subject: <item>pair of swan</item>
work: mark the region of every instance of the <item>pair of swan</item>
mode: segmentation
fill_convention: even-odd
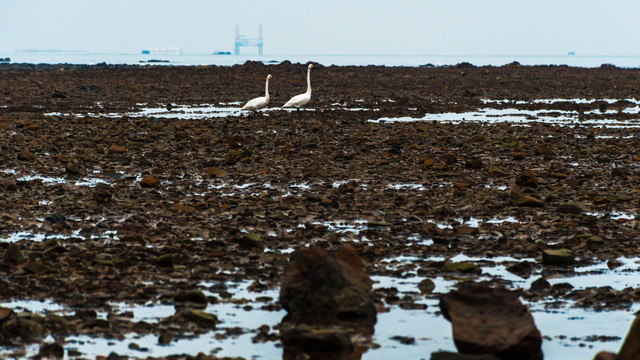
[[[297,95],[293,97],[282,106],[282,108],[299,108],[305,105],[310,101],[311,97],[311,89],[310,74],[313,64],[308,64],[307,83],[307,89],[305,93]],[[260,109],[264,108],[268,105],[270,98],[268,89],[269,83],[269,79],[271,79],[273,75],[269,74],[266,79],[265,88],[265,96],[252,99],[247,102],[241,109],[244,110],[256,111]]]

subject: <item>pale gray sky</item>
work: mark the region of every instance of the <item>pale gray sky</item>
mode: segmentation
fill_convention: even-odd
[[[148,47],[179,47],[186,53],[210,53],[215,50],[233,51],[234,25],[241,25],[241,32],[251,38],[257,36],[258,23],[264,25],[264,55],[388,54],[393,55],[413,54],[492,55],[516,54],[523,55],[565,55],[569,50],[584,55],[640,55],[640,1],[634,0],[439,0],[398,0],[388,1],[366,0],[332,0],[312,1],[274,0],[270,1],[236,0],[6,0],[0,12],[0,52],[9,53],[17,49],[59,49],[101,52],[136,53]]]

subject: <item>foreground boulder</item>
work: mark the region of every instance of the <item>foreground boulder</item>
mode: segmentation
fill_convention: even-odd
[[[443,314],[452,324],[453,336],[456,347],[460,353],[477,354],[492,354],[503,360],[533,360],[542,359],[541,342],[541,335],[535,325],[533,318],[526,307],[519,300],[516,294],[506,289],[498,288],[492,288],[487,285],[479,283],[464,284],[459,290],[452,291],[442,296],[440,300],[440,308]]]
[[[291,256],[290,261],[285,268],[281,287],[279,301],[287,313],[280,326],[280,330],[284,347],[283,359],[309,358],[314,359],[352,359],[359,358],[365,348],[351,340],[353,335],[369,336],[373,333],[376,316],[376,309],[372,295],[372,281],[363,269],[360,257],[352,247],[345,245],[332,254],[318,248],[297,250]]]
[[[305,324],[334,324],[346,321],[363,321],[374,325],[376,321],[376,310],[372,295],[372,282],[367,274],[363,270],[360,257],[351,246],[345,245],[332,255],[319,248],[298,250],[292,254],[289,264],[285,267],[279,299],[281,304],[288,314],[285,320],[296,323]]]
[[[625,338],[624,342],[615,358],[617,360],[640,360],[640,317],[636,316]]]

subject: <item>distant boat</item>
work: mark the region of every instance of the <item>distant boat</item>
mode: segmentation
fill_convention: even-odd
[[[227,51],[226,52],[224,51],[215,51],[211,54],[214,55],[231,55],[231,52]]]
[[[568,54],[570,56],[575,55],[575,52],[573,51],[569,51]]]
[[[4,58],[0,58],[0,62],[9,62],[12,60],[8,57]]]
[[[176,47],[153,47],[155,48],[150,48],[142,50],[141,53],[145,55],[153,54],[168,55],[182,55],[183,53],[181,49]]]

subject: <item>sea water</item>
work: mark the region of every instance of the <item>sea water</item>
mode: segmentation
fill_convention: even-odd
[[[142,64],[165,65],[211,65],[230,66],[248,61],[257,61],[269,64],[277,64],[287,60],[293,63],[302,63],[313,62],[328,66],[332,65],[345,66],[351,65],[358,66],[374,65],[391,66],[406,66],[413,67],[431,64],[436,66],[453,65],[466,62],[479,66],[490,65],[499,66],[515,62],[525,65],[564,65],[584,67],[598,67],[604,64],[611,64],[620,67],[640,67],[640,55],[630,56],[586,55],[481,55],[442,55],[438,54],[414,55],[402,55],[382,54],[364,55],[316,54],[300,55],[268,54],[260,56],[248,54],[232,55],[195,54],[90,53],[86,52],[46,52],[14,52],[0,53],[0,58],[10,57],[12,63],[58,64],[62,63],[73,64]]]

